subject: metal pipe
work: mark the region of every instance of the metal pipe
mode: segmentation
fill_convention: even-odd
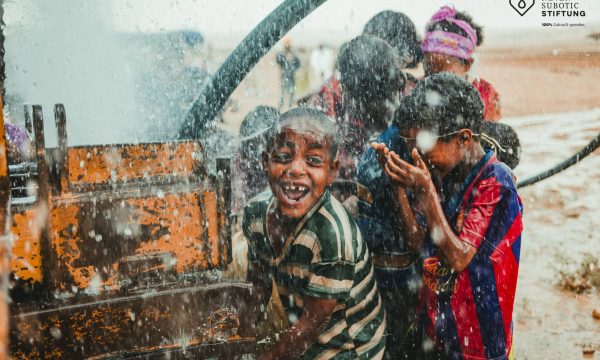
[[[287,0],[274,10],[249,34],[242,41],[228,57],[202,89],[187,113],[179,132],[179,139],[201,139],[206,130],[216,126],[214,119],[221,110],[234,90],[249,72],[258,62],[277,42],[284,35],[294,26],[315,9],[327,0]]]
[[[517,183],[517,187],[520,188],[534,184],[538,182],[554,175],[565,170],[573,165],[577,163],[590,154],[599,147],[600,143],[600,132],[594,139],[589,142],[586,146],[569,158],[549,169],[536,175]]]

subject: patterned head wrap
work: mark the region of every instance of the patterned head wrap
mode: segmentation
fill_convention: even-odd
[[[466,37],[452,32],[438,30],[427,32],[421,45],[422,52],[428,52],[441,53],[467,60],[471,60],[477,43],[477,36],[475,31],[471,25],[465,21],[461,20],[455,18],[456,14],[456,10],[448,6],[444,6],[432,16],[430,23],[438,23],[444,20],[454,24],[464,31],[467,35]]]

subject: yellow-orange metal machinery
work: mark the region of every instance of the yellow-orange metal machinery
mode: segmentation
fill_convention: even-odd
[[[68,146],[65,111],[62,105],[54,106],[59,147],[51,149],[45,147],[42,107],[34,105],[31,109],[32,127],[26,107],[26,125],[35,135],[36,164],[11,165],[13,185],[11,229],[14,241],[10,259],[11,294],[13,301],[10,307],[10,350],[14,358],[163,358],[167,352],[170,356],[201,358],[219,357],[226,359],[253,350],[252,315],[239,316],[250,298],[251,287],[248,283],[220,281],[214,272],[225,268],[231,260],[229,160],[217,160],[217,175],[208,174],[204,165],[205,154],[200,143],[193,141],[114,145]]]
[[[8,320],[9,316],[8,305],[9,301],[7,289],[8,287],[8,278],[10,255],[10,239],[11,237],[9,227],[10,211],[9,207],[10,201],[10,184],[8,172],[7,151],[4,127],[2,126],[0,130],[0,360],[9,359],[8,348],[8,334],[9,324]],[[0,120],[3,122],[2,100],[0,98]]]

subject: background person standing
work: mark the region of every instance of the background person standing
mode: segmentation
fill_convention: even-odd
[[[277,55],[277,62],[281,69],[281,93],[279,105],[279,111],[281,111],[283,107],[286,95],[288,96],[288,109],[292,106],[295,94],[296,83],[295,78],[295,73],[300,67],[300,61],[296,54],[292,51],[290,38],[286,37],[284,40],[284,50]]]

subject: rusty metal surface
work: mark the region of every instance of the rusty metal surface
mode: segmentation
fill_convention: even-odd
[[[100,199],[62,198],[56,200],[53,204],[50,216],[50,234],[53,250],[56,254],[61,276],[55,280],[53,285],[59,291],[90,291],[94,293],[106,290],[119,290],[122,281],[129,278],[130,272],[120,268],[119,264],[124,264],[127,257],[159,252],[165,252],[172,255],[172,261],[159,265],[161,271],[172,270],[179,274],[194,271],[208,270],[214,267],[222,268],[227,265],[220,262],[219,245],[219,222],[215,192],[198,190],[192,192],[163,194],[159,196],[121,197],[116,193],[113,198]]]
[[[180,181],[197,173],[202,159],[202,152],[199,143],[190,141],[177,143],[155,143],[131,145],[81,146],[68,148],[68,183],[75,188],[91,189],[104,187],[122,183],[155,180],[171,182]]]
[[[10,265],[13,301],[11,308],[11,353],[16,358],[150,358],[164,354],[185,358],[192,354],[195,359],[217,353],[222,358],[230,358],[229,354],[243,352],[253,347],[253,331],[244,305],[250,300],[251,285],[243,283],[206,283],[215,280],[213,269],[225,269],[231,258],[230,201],[231,192],[228,159],[219,160],[219,174],[209,176],[204,172],[202,149],[198,142],[188,141],[171,143],[110,145],[69,147],[67,142],[65,109],[57,104],[55,114],[59,138],[58,149],[45,149],[41,106],[32,106],[38,173],[38,193],[35,203],[23,202],[12,206],[15,213],[10,229],[15,240]]]
[[[11,222],[11,230],[14,240],[11,254],[10,269],[13,279],[19,281],[19,286],[25,286],[26,282],[29,286],[33,286],[33,283],[41,283],[42,279],[42,263],[40,245],[40,237],[41,229],[39,225],[39,221],[34,208],[21,212],[13,211]]]
[[[0,120],[2,123],[0,134],[0,360],[8,359],[8,336],[9,330],[8,319],[9,315],[8,306],[8,282],[10,254],[10,239],[9,232],[10,210],[10,182],[8,174],[8,166],[6,140],[4,128],[4,120],[2,108],[2,101],[0,98]],[[3,43],[0,48],[1,54],[0,59],[3,68]],[[3,87],[3,77],[1,86]]]
[[[157,349],[135,352],[112,354],[109,356],[103,356],[90,359],[109,359],[113,360],[128,359],[161,360],[168,359],[172,360],[187,359],[221,359],[225,360],[234,359],[240,359],[242,354],[256,354],[256,346],[253,338],[243,338],[238,340],[231,340],[226,343],[209,344],[191,345],[183,347],[164,347]]]
[[[251,295],[251,285],[242,283],[221,283],[217,284],[200,284],[173,289],[161,289],[142,296],[131,296],[100,298],[88,303],[66,302],[47,308],[23,308],[11,316],[11,326],[14,330],[11,335],[11,346],[13,358],[20,359],[99,358],[128,358],[143,354],[162,353],[206,345],[220,345],[221,351],[226,352],[229,343],[251,341],[252,327],[243,304]]]

